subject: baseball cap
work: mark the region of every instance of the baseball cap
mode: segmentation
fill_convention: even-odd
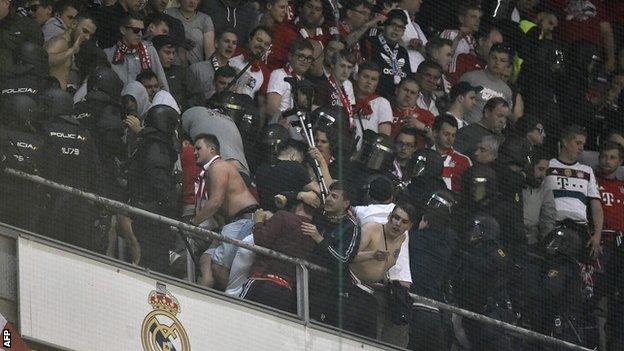
[[[168,35],[160,35],[153,37],[152,42],[152,43],[156,49],[157,50],[165,46],[170,45],[174,47],[178,47],[178,45],[174,39],[174,38]]]
[[[484,88],[481,86],[472,86],[470,83],[462,81],[463,82],[459,82],[452,87],[450,91],[450,101],[453,102],[461,95],[463,95],[470,91],[475,91],[473,92],[478,93]]]

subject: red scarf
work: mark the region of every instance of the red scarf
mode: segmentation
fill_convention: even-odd
[[[379,95],[372,93],[363,98],[356,98],[356,103],[354,107],[354,113],[358,113],[362,116],[367,116],[372,114],[373,112],[371,105],[370,107],[370,102],[375,99],[379,97]],[[356,89],[356,96],[358,95],[358,91],[356,86],[355,91]]]
[[[342,85],[338,86],[338,84],[333,76],[330,73],[327,77],[328,81],[339,98],[342,107],[346,111],[350,121],[353,119],[353,108],[345,91]]]
[[[123,63],[126,54],[138,54],[141,66],[141,70],[150,69],[151,65],[151,61],[146,46],[142,42],[137,45],[133,47],[129,47],[120,41],[117,41],[117,49],[113,57],[112,63],[116,65]]]
[[[243,60],[247,63],[252,62],[251,66],[250,67],[251,72],[257,72],[261,70],[261,65],[260,67],[261,59],[257,58],[254,58],[254,57],[248,49],[244,48],[240,48],[235,51],[235,52],[234,56],[241,55],[243,55]]]

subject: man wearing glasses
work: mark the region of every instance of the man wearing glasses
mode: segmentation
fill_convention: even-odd
[[[111,68],[116,72],[125,85],[135,80],[135,77],[144,70],[151,69],[157,76],[162,90],[169,90],[167,80],[157,52],[152,44],[141,40],[144,28],[144,24],[142,20],[136,17],[130,15],[123,18],[120,23],[119,30],[119,39],[116,45],[104,50],[108,60],[111,64]]]
[[[42,26],[51,19],[53,18],[53,10],[54,0],[32,0],[27,2],[25,7],[27,11],[29,16],[33,19],[41,26]]]
[[[44,41],[46,42],[55,37],[64,34],[65,31],[73,29],[76,24],[76,18],[78,14],[78,11],[75,4],[70,0],[58,1],[54,6],[54,17],[49,18],[43,25],[42,29],[44,37]]]
[[[297,41],[292,44],[288,57],[288,61],[284,68],[277,69],[272,72],[269,81],[267,89],[267,110],[268,118],[272,123],[287,122],[281,117],[282,112],[286,111],[294,107],[294,97],[291,85],[285,79],[292,78],[301,83],[304,76],[309,69],[314,59],[313,53],[314,51],[312,44],[307,40],[303,41]]]
[[[402,10],[396,9],[388,12],[387,18],[384,24],[383,31],[374,28],[370,30],[369,35],[365,40],[362,50],[363,57],[370,61],[374,62],[381,67],[381,76],[377,89],[377,93],[385,98],[389,98],[393,95],[395,86],[399,84],[411,71],[408,54],[406,49],[399,45],[402,39],[407,23],[407,17]]]

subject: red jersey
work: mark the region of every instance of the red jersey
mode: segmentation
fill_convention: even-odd
[[[556,31],[559,40],[564,44],[569,44],[580,41],[587,41],[602,48],[602,40],[600,28],[600,23],[608,21],[605,5],[599,0],[585,0],[581,1],[565,0],[550,0],[545,3],[561,14],[559,24]]]
[[[188,144],[190,145],[182,146],[180,153],[180,157],[182,169],[183,200],[183,204],[195,204],[196,201],[195,196],[195,183],[201,171],[201,167],[197,166],[194,154],[194,148],[193,144]]]
[[[447,152],[444,158],[444,165],[442,175],[448,189],[457,192],[461,191],[461,177],[464,172],[472,166],[472,162],[467,156],[456,151],[452,147]],[[434,151],[435,147],[433,147]]]
[[[301,28],[294,24],[284,22],[275,24],[272,29],[273,31],[273,37],[272,44],[269,50],[267,61],[267,65],[271,72],[276,69],[283,68],[287,61],[287,56],[291,46],[294,41],[304,39],[316,40],[325,45],[329,37],[325,31],[320,27],[318,27],[313,35],[309,35],[305,29]]]
[[[435,120],[435,118],[432,113],[427,110],[417,107],[414,107],[406,109],[393,108],[393,114],[394,118],[391,127],[391,136],[394,140],[399,133],[401,129],[405,124],[405,119],[411,116],[415,116],[417,120],[431,128]],[[417,148],[423,148],[427,146],[427,140],[423,136],[419,134],[417,138]]]
[[[462,75],[468,72],[485,69],[487,64],[485,60],[472,54],[460,54],[457,58],[455,67],[455,71],[449,73],[448,77],[450,82],[453,84],[457,83],[460,79]]]
[[[624,231],[624,181],[613,179],[608,179],[598,176],[596,178],[601,196],[604,215],[604,222],[603,229],[610,230]]]

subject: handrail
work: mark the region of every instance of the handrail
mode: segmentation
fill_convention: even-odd
[[[312,270],[326,272],[325,268],[301,259],[288,256],[280,252],[224,236],[222,234],[205,229],[145,210],[117,201],[48,180],[42,177],[10,168],[6,168],[5,173],[24,179],[58,190],[70,193],[77,196],[82,197],[102,205],[108,208],[112,208],[125,213],[129,213],[151,219],[168,225],[176,228],[191,236],[202,239],[208,237],[244,248],[257,253],[295,264],[304,266]]]
[[[203,239],[208,237],[232,244],[255,252],[297,265],[298,295],[299,315],[305,323],[309,323],[307,272],[306,268],[327,273],[327,269],[302,259],[291,257],[277,251],[224,236],[218,233],[182,222],[94,194],[48,180],[42,177],[10,168],[6,168],[4,172],[10,175],[27,180],[58,190],[67,192],[77,196],[82,197],[100,204],[108,208],[113,208],[124,213],[130,213],[164,223],[176,228],[191,236]],[[410,294],[415,301],[488,324],[528,338],[571,350],[584,351],[592,351],[590,349],[497,320],[486,316],[414,294]]]

